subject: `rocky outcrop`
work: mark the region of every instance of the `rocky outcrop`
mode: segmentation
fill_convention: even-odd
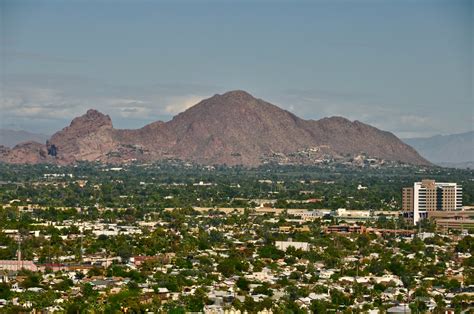
[[[47,145],[49,152],[54,151],[57,158],[60,163],[72,163],[76,161],[107,161],[106,154],[112,150],[117,144],[113,138],[115,132],[110,117],[92,109],[84,115],[73,119],[69,126],[56,133],[48,140]]]
[[[30,141],[30,142],[21,143],[10,149],[3,146],[0,147],[0,160],[8,163],[19,164],[29,164],[48,163],[55,162],[55,160],[49,156],[48,157],[46,146],[42,144],[35,142]]]

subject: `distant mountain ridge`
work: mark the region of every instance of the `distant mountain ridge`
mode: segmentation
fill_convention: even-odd
[[[0,160],[7,162],[53,162],[63,164],[70,164],[79,161],[97,161],[107,163],[124,163],[134,161],[147,162],[168,159],[177,159],[204,164],[218,164],[256,166],[276,157],[282,160],[292,162],[310,162],[326,158],[356,157],[362,154],[381,159],[421,165],[430,165],[428,161],[394,135],[358,121],[353,122],[341,117],[324,118],[320,120],[304,120],[289,112],[253,96],[244,91],[232,91],[221,95],[216,95],[202,101],[166,122],[157,121],[135,130],[115,129],[109,116],[92,109],[82,116],[72,120],[71,124],[53,135],[42,148],[34,144],[0,151]],[[31,155],[24,153],[31,148]]]
[[[424,138],[415,138],[403,139],[403,141],[413,147],[424,157],[434,163],[446,166],[449,165],[456,165],[460,167],[474,163],[474,131],[470,131],[462,133],[449,135],[440,135]]]
[[[38,134],[22,130],[0,129],[0,145],[8,147],[12,147],[23,142],[33,141],[41,143],[45,143],[49,136],[44,134]]]
[[[468,169],[474,169],[474,161],[468,161],[466,162],[456,162],[458,163],[452,162],[442,162],[436,163],[440,166],[449,168]]]

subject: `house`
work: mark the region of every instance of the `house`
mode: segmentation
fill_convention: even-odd
[[[387,308],[387,313],[400,313],[409,314],[412,312],[407,304],[399,304],[401,305],[394,306],[388,309]]]

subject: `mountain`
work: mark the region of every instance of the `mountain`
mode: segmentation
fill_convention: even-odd
[[[166,159],[177,159],[204,164],[220,164],[253,166],[272,161],[291,163],[312,163],[327,159],[341,160],[349,157],[358,159],[362,156],[421,165],[429,165],[428,161],[423,158],[412,148],[404,143],[392,134],[357,121],[352,122],[342,117],[334,117],[317,120],[304,120],[263,100],[256,98],[244,91],[231,91],[202,101],[167,122],[158,121],[134,130],[115,129],[109,116],[92,109],[82,116],[74,119],[71,124],[53,135],[42,150],[32,146],[32,155],[40,155],[38,162],[56,162],[62,164],[69,164],[78,161],[95,161],[111,163],[123,163],[135,160],[145,162]],[[18,157],[12,161],[11,156],[18,148],[0,153],[0,159],[9,162],[24,162]],[[31,156],[28,160],[37,160]]]
[[[474,131],[449,135],[437,135],[432,137],[422,138],[416,138],[404,139],[403,141],[416,149],[424,157],[434,163],[445,166],[450,166],[463,167],[463,165],[468,165],[474,163]]]
[[[49,136],[43,134],[39,134],[31,133],[26,131],[20,130],[0,129],[0,145],[8,147],[13,147],[20,143],[26,142],[33,141],[41,143],[45,143]]]
[[[474,161],[468,161],[464,162],[438,162],[437,164],[440,166],[449,168],[468,169],[474,169]]]

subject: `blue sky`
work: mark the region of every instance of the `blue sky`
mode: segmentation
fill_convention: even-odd
[[[1,0],[1,64],[0,127],[51,133],[67,125],[71,118],[84,113],[89,108],[95,108],[111,116],[117,128],[135,128],[156,120],[168,120],[175,114],[207,97],[233,89],[242,89],[310,120],[337,115],[365,122],[404,137],[454,133],[473,129],[473,1],[394,1],[110,1],[43,1]]]

